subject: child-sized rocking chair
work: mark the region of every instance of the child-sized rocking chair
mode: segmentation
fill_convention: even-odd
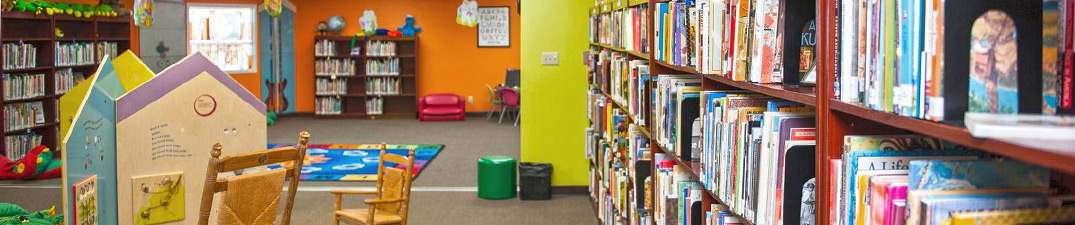
[[[340,221],[351,224],[377,225],[388,224],[406,224],[414,161],[415,149],[410,149],[407,157],[386,153],[386,145],[382,142],[376,189],[372,191],[350,191],[340,190],[330,191],[336,196],[333,224],[338,225]],[[364,202],[372,207],[359,209],[341,209],[342,198],[343,194],[363,194],[374,195],[374,199],[365,199]],[[394,163],[397,167],[385,167],[386,162]]]
[[[208,167],[206,179],[201,199],[198,225],[208,225],[210,215],[212,211],[214,194],[224,192],[223,203],[217,213],[217,224],[259,225],[266,224],[273,224],[279,207],[283,182],[290,177],[287,187],[286,203],[280,224],[285,225],[290,224],[291,212],[293,207],[301,170],[306,153],[309,133],[301,132],[297,147],[283,147],[228,156],[220,158],[222,147],[219,143],[214,145]],[[230,172],[249,168],[267,166],[280,163],[291,163],[284,168],[218,179],[218,174],[222,172]]]

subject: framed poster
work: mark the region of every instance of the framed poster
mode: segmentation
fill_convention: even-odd
[[[478,27],[477,31],[478,39],[478,47],[510,47],[510,6],[491,6],[489,7],[478,7]]]

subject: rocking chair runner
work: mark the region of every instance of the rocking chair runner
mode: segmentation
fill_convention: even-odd
[[[309,133],[301,132],[297,147],[284,147],[235,155],[227,156],[220,158],[222,147],[219,143],[215,144],[212,151],[201,201],[198,224],[203,225],[208,225],[210,214],[212,210],[214,193],[229,191],[229,178],[217,179],[218,173],[223,172],[229,172],[244,169],[282,163],[291,162],[289,166],[285,167],[286,171],[285,179],[290,178],[286,195],[286,203],[280,224],[285,225],[290,224],[291,213],[294,203],[294,197],[297,190],[301,169],[306,153]],[[256,174],[271,173],[275,171],[264,171]],[[269,218],[271,223],[274,218]],[[281,184],[285,180],[279,180]]]
[[[415,149],[410,149],[407,157],[386,153],[386,145],[382,142],[376,189],[372,191],[351,191],[339,190],[331,191],[335,196],[335,211],[333,217],[333,224],[338,225],[340,221],[351,224],[377,225],[386,224],[406,224],[408,211],[409,199],[412,178]],[[359,209],[341,209],[342,197],[346,194],[363,194],[374,195],[374,199],[367,199],[363,201],[372,207]],[[385,161],[406,166],[405,170],[385,166]]]

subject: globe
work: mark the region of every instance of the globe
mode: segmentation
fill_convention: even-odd
[[[343,17],[339,15],[334,15],[329,18],[328,22],[328,29],[334,33],[338,33],[343,30],[344,26],[345,26],[345,22]]]

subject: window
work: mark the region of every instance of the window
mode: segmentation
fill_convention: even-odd
[[[226,72],[233,73],[251,73],[256,72],[257,54],[255,38],[256,28],[256,6],[251,4],[198,4],[190,3],[188,7],[188,53],[200,52]]]

